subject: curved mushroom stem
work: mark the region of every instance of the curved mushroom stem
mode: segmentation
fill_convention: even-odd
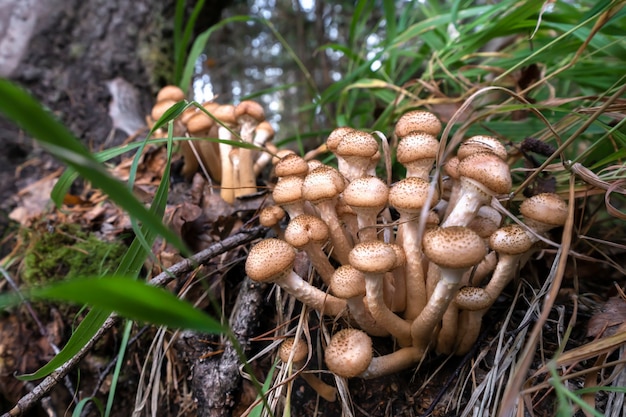
[[[383,376],[392,374],[409,368],[415,365],[423,358],[425,351],[419,348],[413,347],[403,347],[389,354],[377,357],[373,357],[367,369],[358,376],[364,379],[372,379]]]

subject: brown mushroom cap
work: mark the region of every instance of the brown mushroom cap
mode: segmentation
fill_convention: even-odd
[[[237,124],[237,119],[235,115],[235,106],[230,104],[223,104],[216,107],[212,112],[213,116],[227,126],[231,127]]]
[[[278,224],[285,216],[285,211],[280,207],[276,205],[272,205],[263,208],[259,215],[259,220],[260,224],[266,227],[272,227]]]
[[[468,156],[459,162],[459,172],[462,177],[468,178],[476,182],[481,184],[493,194],[505,194],[510,192],[512,185],[512,181],[509,167],[504,161],[494,154],[486,152],[479,152]]]
[[[284,340],[281,344],[279,348],[278,355],[282,362],[287,363],[293,350],[293,363],[303,363],[307,359],[308,355],[308,348],[307,343],[302,339],[298,339],[296,342],[296,338],[291,337]]]
[[[468,268],[477,264],[485,257],[486,253],[485,245],[481,237],[469,228],[460,226],[452,226],[450,227],[439,227],[428,230],[425,234],[423,240],[423,250],[425,255],[433,262],[442,268],[457,269],[461,269]]]
[[[326,140],[326,144],[329,151],[335,153],[339,144],[346,134],[353,132],[355,129],[348,127],[338,127],[331,132]]]
[[[482,310],[488,308],[492,303],[491,297],[489,295],[483,288],[477,287],[469,287],[462,287],[455,297],[454,301],[458,308],[465,310],[473,311]]]
[[[507,151],[503,144],[495,137],[482,135],[478,135],[469,138],[462,142],[457,152],[457,156],[460,161],[470,155],[481,152],[488,152],[494,154],[504,161],[506,161],[508,156]]]
[[[151,113],[151,118],[156,121],[157,120],[170,108],[175,104],[176,104],[176,100],[166,99],[162,99],[164,100],[157,101],[155,105],[153,107]]]
[[[393,184],[389,192],[389,204],[398,210],[401,214],[404,213],[416,215],[427,202],[430,185],[427,181],[416,177],[408,177]],[[439,199],[438,193],[435,190],[430,206],[432,207],[433,203]]]
[[[441,121],[431,112],[419,110],[414,110],[406,113],[401,116],[396,124],[395,133],[398,138],[402,138],[411,133],[412,132],[423,132],[436,137],[441,133],[442,128]]]
[[[343,158],[356,157],[370,158],[375,155],[378,150],[378,143],[372,135],[366,132],[354,129],[352,129],[345,133],[342,139],[338,144],[335,153]]]
[[[397,260],[396,253],[393,247],[386,243],[379,241],[368,241],[357,244],[350,252],[349,257],[350,264],[357,269],[365,273],[375,273],[373,274],[383,273],[391,270],[396,266]]]
[[[377,177],[371,176],[366,176],[354,180],[349,183],[343,192],[343,199],[355,212],[370,211],[375,214],[379,212],[386,206],[389,193],[389,189],[385,183]]]
[[[315,204],[319,202],[336,198],[345,188],[345,182],[344,178],[338,171],[331,167],[327,166],[321,166],[308,173],[302,185],[302,195],[304,199]]]
[[[173,85],[168,85],[161,88],[158,93],[156,99],[157,102],[167,99],[177,102],[185,99],[185,94],[183,90],[177,86]]]
[[[196,134],[204,132],[211,128],[214,124],[214,120],[203,112],[198,111],[187,120],[187,129],[191,135]]]
[[[401,138],[397,148],[397,159],[401,164],[406,165],[419,160],[426,159],[435,159],[439,148],[439,142],[436,137],[430,134],[422,132],[413,132]]]
[[[272,282],[291,273],[295,261],[296,253],[294,248],[286,242],[275,238],[262,240],[251,249],[246,261],[245,267],[246,273],[252,280],[259,282]]]
[[[552,193],[543,193],[531,197],[523,201],[520,207],[520,212],[525,219],[529,219],[556,227],[564,225],[568,215],[568,207],[566,202],[556,194]]]
[[[335,296],[346,299],[365,295],[365,279],[363,273],[350,265],[343,265],[336,269],[335,273],[331,276],[330,290]]]
[[[300,249],[306,246],[310,243],[321,244],[326,242],[329,237],[329,229],[325,222],[314,216],[306,214],[301,214],[291,220],[285,230],[284,237],[285,241],[296,248]]]
[[[303,177],[303,178],[308,174],[309,170],[309,166],[307,162],[300,156],[294,153],[291,153],[286,155],[279,161],[275,165],[274,171],[277,177],[284,177],[293,175]]]
[[[366,370],[372,360],[373,355],[371,338],[363,331],[356,329],[343,329],[333,335],[330,342],[325,351],[325,362],[331,372],[341,377],[349,378],[357,376]]]
[[[237,105],[234,110],[235,114],[235,118],[239,119],[247,117],[259,122],[263,121],[265,118],[264,110],[262,106],[258,103],[254,101],[250,100],[244,100]]]
[[[510,255],[517,255],[522,254],[530,250],[533,244],[533,240],[526,231],[526,230],[518,225],[508,225],[497,230],[489,237],[489,246],[494,250],[499,253]]]

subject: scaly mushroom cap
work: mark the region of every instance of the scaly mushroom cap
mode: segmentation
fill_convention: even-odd
[[[556,227],[564,225],[568,215],[568,207],[566,202],[556,194],[552,193],[541,193],[524,200],[520,206],[520,212],[524,218]]]
[[[413,132],[423,132],[436,137],[441,133],[442,127],[440,120],[432,112],[417,110],[410,111],[402,115],[396,124],[395,133],[398,138],[402,138]]]
[[[350,182],[343,192],[343,198],[346,204],[350,206],[358,213],[360,210],[373,212],[377,214],[386,206],[389,193],[389,189],[385,183],[377,177],[371,176],[366,176],[354,180]]]
[[[489,307],[492,302],[491,298],[487,292],[483,288],[477,287],[468,287],[470,286],[462,288],[455,297],[454,302],[460,309],[472,311],[482,310]]]
[[[367,369],[372,359],[373,354],[371,338],[363,331],[356,329],[343,329],[333,335],[330,342],[325,351],[325,362],[330,371],[341,377],[347,378],[356,377]]]
[[[293,350],[293,363],[302,363],[307,359],[308,355],[308,348],[307,343],[302,339],[298,339],[296,342],[296,338],[291,337],[284,340],[281,344],[279,348],[278,355],[282,362],[287,363]]]
[[[379,241],[368,241],[357,244],[350,252],[349,259],[350,264],[357,269],[365,273],[383,273],[391,270],[396,266],[397,260],[396,253],[393,247],[389,244]]]
[[[512,181],[509,167],[504,161],[494,154],[485,152],[480,152],[468,156],[460,161],[459,166],[459,172],[462,177],[468,178],[476,182],[481,184],[493,194],[506,194],[510,192],[512,185]]]
[[[331,132],[328,137],[326,141],[326,146],[330,152],[335,153],[339,144],[347,134],[355,131],[355,129],[350,127],[338,127]]]
[[[416,215],[427,202],[430,185],[427,181],[416,177],[408,177],[395,183],[391,188],[389,192],[389,204],[400,212]],[[440,199],[437,191],[435,191],[430,206],[431,208],[434,202]]]
[[[448,175],[453,179],[457,180],[460,178],[459,167],[460,159],[456,156],[454,156],[447,160],[445,164],[444,163],[443,168],[447,175]]]
[[[468,227],[478,233],[483,239],[489,238],[500,226],[502,219],[502,217],[499,212],[492,207],[486,205],[481,207],[480,208],[475,217],[469,222]]]
[[[286,242],[279,239],[271,238],[263,240],[254,246],[250,251],[246,260],[245,269],[247,275],[253,280],[257,282],[272,282],[290,273],[295,262],[296,252],[294,248]]]
[[[423,240],[423,250],[425,255],[433,262],[442,268],[457,269],[462,269],[471,267],[477,264],[485,257],[486,253],[485,245],[482,239],[477,233],[466,227],[458,226],[453,226],[449,227],[439,227],[428,230],[425,234]]]
[[[278,181],[273,191],[272,195],[275,203],[282,206],[282,205],[291,204],[297,202],[302,201],[302,186],[304,181],[301,177],[289,176],[290,177],[285,177]]]
[[[303,178],[308,174],[309,170],[309,166],[307,162],[300,156],[294,153],[291,153],[286,155],[279,161],[275,165],[274,172],[277,177],[284,177],[293,175],[303,177]]]
[[[400,141],[397,148],[397,159],[401,164],[406,165],[416,161],[426,159],[433,160],[436,158],[439,147],[439,142],[435,136],[422,132],[413,132],[408,135],[403,137]]]
[[[498,139],[494,137],[482,135],[478,135],[469,138],[462,142],[457,152],[456,156],[461,160],[465,159],[466,157],[479,152],[486,152],[494,154],[504,161],[506,161],[508,156],[506,149]]]
[[[323,244],[329,239],[329,230],[327,224],[317,217],[307,214],[303,214],[296,217],[290,221],[284,233],[284,238],[286,242],[298,249],[305,247],[309,243]]]
[[[372,135],[366,132],[354,129],[350,130],[352,131],[347,132],[339,142],[335,152],[339,156],[344,158],[355,157],[370,158],[374,156],[378,150],[378,143]]]
[[[530,250],[533,244],[533,240],[525,230],[525,229],[517,225],[508,225],[497,230],[489,237],[489,246],[494,250],[499,253],[510,255],[520,255]]]
[[[276,205],[272,205],[266,207],[262,209],[259,215],[259,223],[263,226],[268,227],[272,227],[278,224],[285,216],[285,211],[280,207]]]
[[[173,85],[168,85],[161,88],[158,93],[156,99],[157,102],[167,99],[177,102],[185,99],[185,94],[182,89],[177,86]]]
[[[331,167],[327,166],[321,166],[308,173],[302,185],[302,195],[304,199],[314,204],[322,201],[334,199],[345,189],[345,179],[338,171]]]
[[[340,298],[347,299],[360,296],[364,296],[366,292],[365,287],[365,279],[363,273],[350,265],[343,265],[336,269],[335,273],[332,275],[330,285],[330,291],[336,296]]]

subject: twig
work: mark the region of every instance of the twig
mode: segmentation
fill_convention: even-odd
[[[168,270],[158,275],[149,281],[149,285],[164,286],[177,277],[192,270],[198,265],[205,263],[214,257],[255,239],[263,235],[268,230],[262,226],[240,231],[240,232],[212,245],[208,248],[174,265]],[[113,312],[92,338],[83,346],[79,352],[47,377],[29,393],[22,397],[11,410],[0,417],[12,417],[19,416],[29,409],[46,394],[63,378],[70,372],[100,338],[105,333],[116,323],[118,318]]]

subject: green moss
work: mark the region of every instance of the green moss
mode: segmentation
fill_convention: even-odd
[[[94,235],[80,230],[77,225],[61,225],[51,232],[30,231],[30,244],[25,253],[21,273],[23,281],[28,285],[37,285],[70,277],[87,276],[98,276],[114,271],[127,248],[122,244],[115,242],[106,242],[99,239]]]

